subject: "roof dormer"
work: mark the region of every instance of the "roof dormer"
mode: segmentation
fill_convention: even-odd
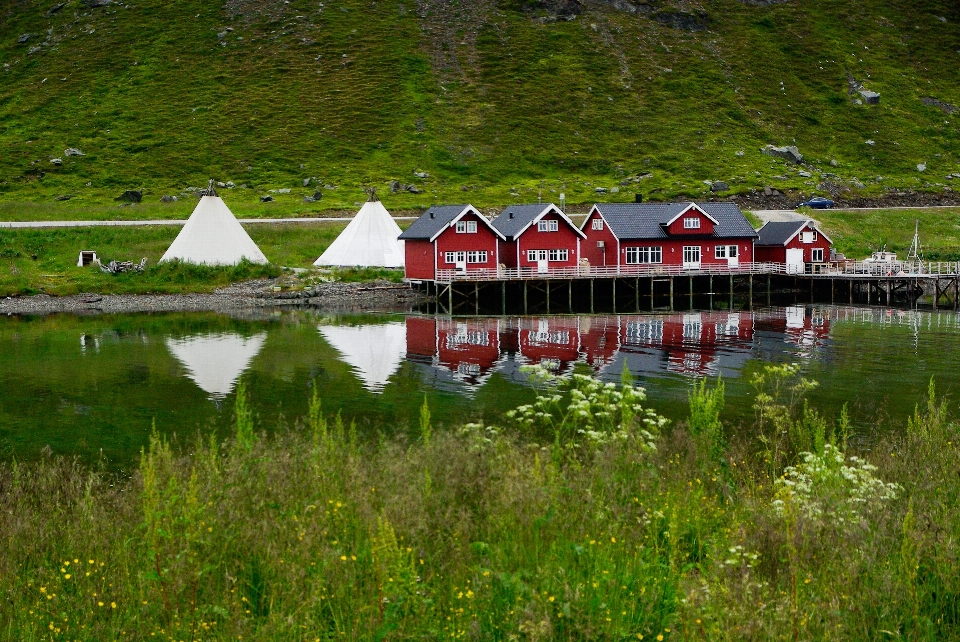
[[[719,224],[717,220],[694,203],[691,203],[684,207],[673,217],[662,224],[664,230],[670,236],[681,236],[685,235],[696,236],[712,236],[714,232],[714,227]]]

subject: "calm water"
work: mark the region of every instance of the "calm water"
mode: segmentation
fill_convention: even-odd
[[[447,424],[480,418],[493,422],[506,410],[532,398],[520,366],[539,362],[561,374],[578,370],[616,381],[625,364],[648,391],[650,404],[671,418],[682,418],[691,379],[723,375],[728,390],[725,420],[732,426],[742,425],[752,417],[749,375],[765,362],[797,362],[822,385],[810,396],[815,406],[834,416],[846,401],[858,431],[868,439],[878,425],[902,426],[934,374],[940,391],[954,397],[960,354],[960,318],[956,314],[842,307],[800,306],[749,312],[691,312],[675,314],[461,319],[408,316],[325,317],[311,312],[288,312],[242,317],[198,314],[0,318],[0,456],[30,459],[45,450],[92,459],[105,455],[112,465],[123,466],[135,460],[154,423],[160,432],[185,436],[229,429],[237,380],[245,380],[262,429],[292,426],[304,415],[312,384],[317,386],[328,412],[341,411],[365,432],[407,430],[416,423],[419,406],[427,394],[436,420]]]

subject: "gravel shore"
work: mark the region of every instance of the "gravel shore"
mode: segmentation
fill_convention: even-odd
[[[410,310],[424,299],[421,293],[405,285],[384,281],[365,283],[322,283],[300,290],[278,291],[280,281],[269,279],[234,284],[211,293],[199,294],[139,294],[117,295],[82,294],[61,297],[46,295],[0,298],[0,315],[43,315],[59,313],[92,314],[198,311],[228,312],[249,309],[307,307],[343,312],[366,311],[402,312]]]

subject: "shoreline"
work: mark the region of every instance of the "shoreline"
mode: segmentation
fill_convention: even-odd
[[[331,282],[314,285],[301,290],[274,291],[280,279],[263,279],[232,284],[210,293],[154,294],[106,294],[86,293],[64,296],[55,296],[46,294],[0,298],[0,315],[13,316],[29,316],[57,314],[117,314],[171,312],[227,312],[256,309],[304,307],[351,312],[407,312],[423,300],[423,295],[406,285],[383,281],[356,283]]]

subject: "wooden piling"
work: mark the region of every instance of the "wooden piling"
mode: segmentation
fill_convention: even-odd
[[[616,278],[612,278],[612,307],[613,313],[616,313]]]
[[[591,278],[589,281],[589,290],[590,310],[590,314],[594,313],[594,279]]]
[[[525,316],[528,312],[528,285],[526,279],[523,282],[523,309]]]
[[[674,311],[674,277],[669,277],[670,301],[670,311]]]

